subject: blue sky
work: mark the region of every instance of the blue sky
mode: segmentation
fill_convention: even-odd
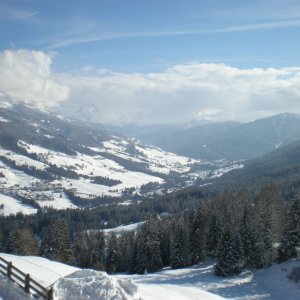
[[[243,68],[254,67],[276,67],[300,65],[300,58],[298,54],[300,49],[300,2],[287,0],[254,0],[250,1],[240,0],[204,0],[200,1],[156,0],[147,1],[131,0],[46,1],[40,0],[2,0],[0,5],[1,33],[0,46],[2,50],[7,49],[21,48],[47,51],[51,50],[57,53],[54,63],[55,70],[72,70],[88,65],[120,71],[138,71],[143,72],[159,70],[172,65],[194,61],[201,62],[220,62]]]
[[[231,120],[247,121],[285,111],[300,112],[299,98],[300,94],[300,0],[184,0],[89,0],[85,1],[29,0],[0,0],[0,94],[19,101],[26,95],[26,99],[47,106],[58,106],[68,112],[77,110],[84,106],[96,106],[100,113],[95,116],[105,122],[170,123],[186,122],[194,119]]]

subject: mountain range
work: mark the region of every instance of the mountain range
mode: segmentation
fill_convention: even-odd
[[[24,105],[1,101],[0,109],[0,211],[4,214],[21,212],[31,214],[41,207],[49,207],[60,209],[81,207],[85,208],[114,203],[128,204],[156,194],[166,194],[189,186],[215,183],[220,184],[232,184],[259,183],[268,177],[268,181],[290,178],[297,181],[300,162],[300,116],[291,114],[283,114],[243,124],[232,122],[199,125],[195,127],[181,128],[177,126],[166,125],[146,126],[129,125],[122,128],[114,127],[72,119]]]
[[[164,151],[157,147],[149,145],[136,139],[113,135],[110,131],[91,123],[74,120],[58,115],[35,109],[25,105],[14,105],[8,102],[1,102],[0,116],[0,203],[4,214],[21,212],[29,213],[36,212],[36,208],[49,206],[58,209],[106,205],[115,201],[127,204],[133,201],[138,201],[144,196],[167,193],[193,184],[199,178],[204,180],[217,177],[233,169],[242,167],[241,163],[229,161],[210,161],[191,158]]]
[[[144,141],[157,146],[167,151],[173,152],[177,154],[200,159],[214,160],[221,159],[231,160],[252,159],[256,158],[283,146],[300,139],[300,116],[295,114],[284,113],[274,116],[257,120],[247,123],[228,122],[205,124],[199,126],[184,128],[177,126],[166,125],[144,126],[125,126],[114,129],[130,136],[134,136]]]
[[[250,186],[258,188],[263,185],[270,184],[275,184],[284,191],[292,194],[300,190],[300,140],[289,144],[258,158],[244,162],[244,166],[242,169],[234,171],[224,175],[218,182],[214,182],[219,186],[222,185],[227,187],[230,186],[235,188],[238,186]]]

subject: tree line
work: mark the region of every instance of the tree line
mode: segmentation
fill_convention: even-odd
[[[144,273],[157,271],[164,267],[180,268],[200,263],[208,259],[212,259],[216,261],[214,269],[217,275],[224,276],[239,274],[245,268],[249,267],[262,268],[270,265],[276,261],[282,261],[299,255],[300,241],[300,197],[296,195],[288,202],[283,202],[276,186],[272,185],[263,187],[256,195],[243,188],[238,193],[225,192],[212,199],[207,198],[192,204],[183,209],[169,213],[159,214],[154,211],[147,213],[146,221],[135,230],[117,235],[113,232],[107,233],[100,229],[100,223],[90,230],[86,225],[84,218],[68,218],[60,216],[54,220],[48,221],[41,212],[34,218],[19,216],[12,218],[2,218],[0,233],[0,250],[5,252],[23,255],[40,255],[55,260],[85,268],[92,268],[112,273],[117,272]],[[95,218],[100,217],[96,213]]]

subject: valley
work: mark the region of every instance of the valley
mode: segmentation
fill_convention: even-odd
[[[300,300],[300,58],[299,54],[300,2],[293,0],[220,0],[84,1],[0,0],[0,300],[27,300],[34,298],[48,300]]]
[[[155,194],[166,194],[193,185],[196,181],[205,183],[223,175],[231,170],[243,167],[243,162],[222,160],[210,161],[190,158],[165,151],[132,138],[114,136],[107,131],[99,130],[93,124],[85,125],[74,120],[59,118],[54,115],[35,110],[25,106],[13,106],[6,102],[0,113],[5,121],[0,122],[0,192],[3,196],[14,198],[13,211],[27,213],[35,211],[40,207],[50,207],[58,209],[106,205],[114,201],[128,204],[132,201],[139,201],[144,197],[148,197]],[[9,203],[3,198],[0,202],[3,206],[2,212],[5,216],[10,210]],[[76,132],[80,127],[80,135]],[[32,210],[25,209],[31,206]],[[13,122],[14,127],[9,126]],[[21,203],[25,205],[23,210]]]

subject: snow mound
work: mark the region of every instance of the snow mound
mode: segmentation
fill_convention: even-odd
[[[57,300],[75,300],[73,299],[84,300],[94,299],[103,300],[137,300],[139,299],[137,286],[129,279],[125,280],[112,278],[105,273],[92,270],[81,270],[73,273],[72,274],[60,279],[54,286],[54,299]]]
[[[7,278],[7,277],[0,275],[0,300],[28,300],[33,299],[29,296],[20,288],[14,283]]]

